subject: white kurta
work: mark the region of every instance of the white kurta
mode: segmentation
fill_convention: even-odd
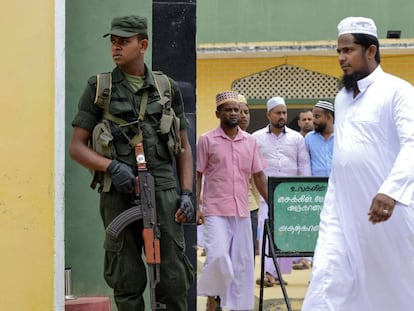
[[[311,176],[311,167],[309,155],[304,138],[300,133],[285,126],[285,130],[278,136],[271,132],[269,125],[252,134],[259,146],[267,165],[264,171],[267,177],[273,176],[277,177],[288,176]],[[264,222],[268,217],[268,206],[262,197],[260,201],[261,207],[259,213],[259,221],[258,228],[260,245],[259,249],[262,250],[262,244],[264,228]],[[293,258],[279,258],[278,261],[280,268],[282,274],[286,274],[291,273]],[[275,276],[277,276],[273,258],[265,257],[265,271]],[[266,253],[268,253],[267,246],[266,242]]]
[[[314,258],[312,279],[301,311],[388,311],[393,310],[410,311],[414,308],[414,90],[412,86],[404,81],[385,73],[378,67],[372,74],[357,83],[361,92],[354,100],[351,93],[341,89],[335,100],[335,140],[332,171],[321,217],[320,230]],[[384,193],[395,199],[397,203],[390,220],[373,225],[368,220],[368,213],[371,202],[376,193]]]

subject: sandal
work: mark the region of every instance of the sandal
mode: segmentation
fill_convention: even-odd
[[[263,286],[266,287],[272,287],[274,283],[273,284],[269,278],[265,276],[263,282]],[[260,286],[261,284],[261,280],[259,277],[256,281],[256,284]]]
[[[273,284],[279,285],[281,284],[280,280],[271,274],[267,272],[266,273],[266,278]],[[282,282],[285,284],[283,285],[288,285],[288,283],[287,282],[282,280]]]
[[[310,269],[311,267],[311,262],[304,258],[303,258],[298,261],[293,263],[292,265],[292,269],[297,270],[301,270]]]
[[[274,284],[279,285],[281,284],[280,280],[278,279],[277,278]],[[283,280],[282,281],[284,285],[288,285],[288,282]]]

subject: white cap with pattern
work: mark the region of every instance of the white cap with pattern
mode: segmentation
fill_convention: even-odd
[[[338,27],[338,37],[344,34],[365,34],[373,36],[377,38],[377,30],[376,26],[374,22],[371,18],[361,17],[348,17],[339,22]]]
[[[239,102],[238,93],[233,91],[226,91],[224,92],[218,93],[216,96],[216,105],[217,107],[227,102],[234,102],[238,103]]]
[[[320,101],[317,102],[314,107],[319,108],[326,110],[328,110],[332,112],[334,112],[334,107],[332,103],[325,101],[320,100]]]

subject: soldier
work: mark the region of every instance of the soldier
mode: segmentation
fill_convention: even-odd
[[[133,15],[114,18],[111,23],[111,29],[104,37],[109,36],[113,61],[116,66],[112,73],[112,88],[111,101],[107,112],[94,104],[98,79],[94,76],[89,79],[79,103],[79,109],[72,123],[74,129],[69,148],[70,156],[86,168],[105,173],[100,189],[100,211],[105,229],[118,214],[131,207],[130,198],[136,185],[137,165],[133,146],[138,132],[141,134],[149,173],[153,175],[155,182],[156,209],[161,233],[161,280],[156,289],[156,297],[159,302],[166,305],[166,310],[187,310],[187,292],[194,278],[193,269],[185,254],[185,244],[182,224],[192,218],[194,210],[191,200],[193,184],[193,158],[187,134],[188,122],[185,118],[181,93],[176,83],[168,77],[171,88],[169,96],[175,113],[180,120],[179,137],[182,149],[176,159],[172,159],[165,137],[160,134],[160,123],[163,113],[161,100],[162,96],[155,74],[144,64],[144,55],[148,47],[147,18]],[[143,223],[139,221],[128,226],[116,240],[106,235],[104,246],[105,250],[105,261],[104,276],[109,286],[113,288],[115,301],[119,311],[145,310],[143,295],[147,282],[145,265],[141,258],[143,246],[141,234]],[[129,126],[123,126],[112,120],[106,120],[114,139],[108,143],[113,147],[112,159],[105,157],[88,147],[95,127],[109,115],[124,120]],[[176,160],[177,172],[182,195],[177,199],[176,180],[173,170],[173,160]]]

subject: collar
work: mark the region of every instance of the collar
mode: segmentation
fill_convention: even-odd
[[[361,93],[363,93],[379,76],[383,74],[383,71],[380,65],[378,65],[376,69],[370,74],[366,77],[358,81],[357,82],[358,88]]]
[[[311,135],[315,135],[320,137],[325,140],[325,138],[323,134],[315,131],[314,129],[313,131],[308,134]],[[329,140],[334,137],[334,130],[329,137],[328,140]]]
[[[151,70],[151,69],[148,68],[146,64],[144,64],[145,68],[144,86],[142,87],[153,86],[151,87],[156,87],[153,74]],[[112,79],[113,83],[119,83],[126,79],[125,75],[119,67],[115,67],[112,72]]]
[[[215,136],[220,136],[227,139],[230,139],[228,135],[226,134],[221,126],[218,126],[215,131]],[[244,137],[243,131],[238,125],[238,130],[237,134],[233,140],[233,141],[243,139]]]
[[[270,124],[268,124],[267,129],[267,133],[272,133],[270,128]],[[282,133],[284,133],[285,135],[286,131],[286,127],[287,129],[286,124],[283,128]]]

